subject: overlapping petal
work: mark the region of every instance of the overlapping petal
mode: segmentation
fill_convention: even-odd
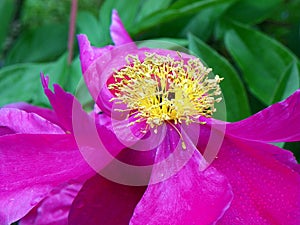
[[[80,152],[84,158],[95,171],[98,171],[102,169],[123,149],[126,147],[118,140],[118,138],[111,128],[111,118],[104,114],[95,115],[96,119],[92,116],[87,115],[78,104],[80,104],[76,101],[73,108],[73,134]]]
[[[57,122],[65,131],[72,132],[72,119],[73,105],[74,101],[78,101],[74,98],[74,96],[64,91],[59,85],[55,84],[53,85],[54,89],[54,94],[49,88],[49,77],[45,76],[41,73],[41,79],[44,90],[45,93],[48,98],[57,117]]]
[[[288,98],[281,102],[274,104],[252,116],[244,120],[234,123],[228,123],[226,132],[227,134],[251,140],[255,140],[269,142],[285,142],[300,141],[300,90],[298,90]]]
[[[107,86],[107,82],[111,75],[114,73],[115,69],[120,69],[126,65],[126,61],[125,57],[131,53],[136,53],[136,48],[135,44],[129,44],[122,46],[113,48],[113,50],[102,51],[102,49],[92,47],[86,44],[80,48],[80,54],[84,54],[86,52],[94,51],[95,48],[102,53],[100,54],[92,53],[90,53],[95,55],[90,57],[91,61],[88,63],[82,62],[81,66],[83,71],[83,74],[86,84],[91,95],[103,112],[109,114],[112,107],[113,103],[108,101],[113,97],[112,93],[108,90]],[[82,37],[80,36],[79,42],[82,42]],[[88,40],[85,41],[88,42]]]
[[[95,171],[101,170],[105,166],[123,149],[133,144],[140,139],[132,134],[132,128],[122,129],[122,128],[126,127],[127,123],[123,123],[113,124],[114,119],[107,115],[102,113],[93,113],[89,115],[83,110],[81,105],[77,99],[72,95],[65,92],[59,85],[54,85],[54,94],[48,87],[48,78],[43,76],[42,75],[42,80],[46,95],[47,95],[53,107],[59,122],[63,127],[73,135],[77,143],[79,149],[85,160],[92,166]],[[122,138],[126,138],[126,144],[119,140]],[[117,134],[116,129],[121,132]],[[130,135],[135,138],[131,139]]]
[[[167,134],[165,141],[157,149],[156,161],[158,164],[154,165],[151,177],[150,184],[141,200],[137,206],[131,219],[130,224],[134,225],[145,224],[170,224],[174,225],[178,224],[215,224],[228,208],[232,199],[232,194],[230,186],[226,178],[211,166],[203,171],[203,165],[205,161],[186,135],[184,138],[188,149],[182,149],[181,144],[173,136],[178,134],[173,130]],[[158,181],[160,176],[162,182],[152,183],[153,180]]]
[[[99,175],[95,175],[86,182],[73,202],[69,217],[69,224],[75,225],[90,224],[121,225],[128,224],[134,209],[144,192],[145,187],[140,187],[128,186],[112,182],[104,178]]]
[[[16,108],[25,111],[29,113],[34,113],[55,124],[57,124],[57,117],[54,111],[50,109],[40,107],[29,104],[25,102],[19,102],[15,103],[12,103],[4,106],[4,108]]]
[[[80,54],[80,59],[82,71],[84,74],[87,69],[98,57],[102,55],[110,52],[113,48],[114,47],[109,45],[102,48],[100,48],[92,47],[86,35],[82,34],[81,34],[77,36],[79,46]]]
[[[0,137],[0,172],[1,176],[0,191],[0,213],[5,220],[0,223],[4,225],[11,223],[21,218],[43,199],[48,193],[52,189],[56,186],[69,180],[91,175],[92,171],[89,166],[83,159],[71,135],[61,134],[16,134],[14,135],[8,135]]]
[[[25,111],[15,108],[4,108],[0,109],[0,127],[5,127],[9,129],[15,133],[19,133],[44,134],[48,133],[57,134],[63,134],[64,132],[59,126],[45,119],[34,113],[28,113]]]
[[[285,153],[280,153],[278,149],[274,151],[274,146],[253,141],[247,141],[240,139],[227,139],[224,142],[216,160],[211,165],[215,167],[227,177],[233,188],[234,198],[230,207],[226,212],[218,224],[224,225],[255,224],[281,224],[294,225],[300,223],[300,194],[299,190],[300,182],[300,176],[298,172],[292,168],[297,163],[291,161],[290,158],[286,158]],[[276,157],[280,154],[280,160]],[[274,155],[272,158],[272,151]]]
[[[71,205],[74,199],[78,193],[83,184],[75,182],[71,182],[62,185],[52,190],[50,194],[25,216],[19,223],[21,225],[68,225],[68,217]]]

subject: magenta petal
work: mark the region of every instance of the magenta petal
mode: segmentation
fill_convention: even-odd
[[[0,127],[6,127],[15,132],[16,133],[47,134],[45,133],[61,134],[65,132],[61,129],[61,128],[54,124],[49,121],[48,121],[36,114],[32,113],[28,113],[22,110],[20,110],[16,108],[3,108],[1,109],[0,110]]]
[[[271,151],[275,155],[279,155],[278,150],[274,151],[274,147],[270,145],[262,143],[237,139],[230,140],[226,139],[219,153],[218,157],[212,164],[219,171],[226,175],[232,187],[234,194],[234,198],[230,207],[226,212],[218,224],[222,225],[259,224],[265,225],[272,224],[282,224],[291,225],[300,224],[300,193],[299,189],[300,183],[300,175],[294,170],[290,168],[291,164],[287,166],[287,158],[279,160],[271,156]],[[286,163],[282,164],[281,160],[284,160]]]
[[[68,217],[71,205],[74,199],[83,185],[79,183],[73,183],[71,184],[65,184],[52,190],[50,194],[25,216],[19,223],[19,225],[68,225]]]
[[[112,23],[110,27],[110,31],[111,37],[113,41],[116,46],[126,44],[133,42],[130,36],[126,30],[116,10],[113,10],[112,15]]]
[[[89,175],[93,172],[83,159],[77,148],[71,135],[53,134],[54,135],[46,134],[35,135],[33,134],[15,134],[15,135],[0,136],[0,172],[1,176],[0,191],[0,215],[5,215],[5,219],[8,223],[0,223],[3,224],[11,223],[21,218],[27,213],[45,197],[52,188],[71,179],[74,179]]]
[[[50,102],[57,116],[58,122],[59,125],[66,131],[72,132],[72,115],[73,105],[74,101],[77,101],[74,96],[64,91],[59,85],[55,84],[53,85],[54,87],[54,93],[50,90],[48,86],[49,82],[49,78],[44,76],[45,75],[41,74],[41,79],[44,90],[44,91]]]
[[[126,147],[121,143],[120,143],[114,132],[110,129],[111,123],[111,118],[104,114],[94,115],[88,116],[80,107],[80,102],[74,102],[73,118],[73,134],[79,149],[82,155],[89,165],[96,171],[100,170],[113,160],[116,155]]]
[[[123,45],[108,51],[104,52],[101,56],[99,55],[96,57],[92,55],[92,62],[90,62],[88,67],[85,71],[83,66],[86,66],[86,62],[82,61],[82,68],[84,72],[83,74],[86,84],[91,95],[101,110],[109,115],[113,104],[110,100],[114,97],[110,91],[107,87],[107,82],[114,72],[119,69],[124,67],[127,63],[125,58],[128,54],[133,53],[138,53],[135,44],[126,44],[128,45]],[[88,50],[83,49],[86,51],[93,51],[92,49]]]
[[[263,154],[272,158],[294,170],[300,174],[300,165],[297,161],[295,157],[292,152],[284,149],[282,149],[276,146],[263,143],[259,143],[257,147],[255,148],[259,148],[263,150]]]
[[[128,224],[134,209],[144,192],[145,188],[141,187],[127,186],[109,181],[98,175],[95,175],[86,182],[75,199],[72,205],[69,217],[69,224],[76,225],[88,224],[107,225],[123,225]]]
[[[17,102],[19,103],[14,103],[3,106],[6,108],[16,108],[25,111],[29,113],[34,113],[40,116],[53,123],[57,124],[57,117],[54,111],[46,108],[42,108],[37,106],[31,105],[25,102]]]
[[[189,140],[185,137],[187,147],[186,151],[180,148],[179,156],[183,157],[171,160],[163,166],[158,167],[154,166],[151,179],[151,183],[154,177],[162,177],[166,174],[168,174],[181,163],[181,160],[185,160],[186,155],[192,153],[191,157],[185,165],[180,171],[169,178],[158,183],[150,184],[141,200],[138,204],[131,219],[130,224],[134,225],[145,224],[151,225],[162,224],[170,224],[174,225],[178,224],[215,224],[228,208],[232,199],[232,194],[230,186],[226,178],[222,175],[213,167],[208,167],[205,171],[200,171],[203,161],[203,159],[198,151],[190,148]],[[174,144],[174,140],[171,135],[167,135],[166,139],[157,150],[156,162],[169,157],[170,149]]]
[[[79,47],[80,53],[80,57],[82,72],[85,73],[85,72],[88,68],[97,58],[113,49],[113,46],[106,46],[102,48],[100,48],[92,47],[86,35],[82,34],[81,34],[77,36]]]
[[[255,140],[269,142],[286,142],[299,141],[300,139],[300,89],[284,101],[277,103],[246,119],[235,123],[227,124],[227,134],[230,135],[251,140]]]

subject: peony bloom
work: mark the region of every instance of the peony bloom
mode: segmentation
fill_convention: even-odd
[[[208,78],[209,70],[194,56],[161,49],[138,48],[130,38],[118,16],[117,12],[113,11],[111,33],[115,46],[93,48],[85,35],[78,36],[82,69],[86,84],[96,104],[95,110],[87,115],[73,96],[63,91],[57,84],[52,93],[48,87],[48,77],[41,76],[44,89],[54,111],[23,104],[13,104],[0,109],[0,145],[1,163],[0,172],[2,179],[0,186],[0,224],[8,224],[21,218],[20,225],[39,224],[51,225],[68,224],[110,224],[114,225],[133,224],[218,224],[222,225],[255,224],[300,224],[300,167],[291,153],[269,143],[274,142],[300,141],[300,89],[288,98],[244,120],[234,123],[227,123],[211,118],[215,110],[214,104],[220,102],[219,76]]]

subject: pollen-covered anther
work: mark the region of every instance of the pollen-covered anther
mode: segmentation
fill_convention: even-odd
[[[193,122],[197,122],[200,116],[211,117],[216,110],[214,106],[214,102],[220,102],[222,98],[218,97],[221,93],[219,84],[223,79],[217,75],[213,78],[207,78],[212,69],[203,66],[199,59],[195,58],[186,59],[180,55],[175,59],[169,56],[160,55],[155,53],[145,53],[145,60],[140,60],[138,56],[132,55],[127,55],[127,65],[113,74],[115,82],[109,85],[109,89],[114,90],[115,97],[110,100],[118,103],[122,103],[128,105],[126,110],[136,118],[141,118],[130,124],[130,125],[143,120],[152,128],[156,128],[164,122],[168,122],[176,124],[184,122],[188,124]]]

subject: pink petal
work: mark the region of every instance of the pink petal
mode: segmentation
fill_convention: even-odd
[[[36,114],[32,113],[28,113],[22,110],[20,110],[16,108],[3,108],[1,109],[0,110],[0,127],[6,127],[10,129],[16,133],[46,134],[47,133],[59,134],[63,134],[64,132],[61,128],[54,124],[49,121],[48,121]]]
[[[110,27],[110,31],[111,37],[113,41],[116,46],[125,44],[132,43],[133,42],[130,36],[126,30],[116,10],[113,10],[112,15],[112,23]]]
[[[54,93],[50,90],[48,86],[49,82],[49,78],[44,76],[45,75],[41,74],[41,79],[44,90],[44,91],[50,102],[57,116],[58,122],[59,125],[66,131],[72,132],[72,114],[74,101],[78,101],[74,98],[74,96],[64,91],[59,85],[55,84],[53,85],[54,87]]]
[[[300,174],[300,163],[299,165],[295,157],[292,152],[284,149],[282,149],[276,146],[262,143],[260,143],[258,148],[263,148],[263,154],[273,158],[274,159],[294,170]],[[263,145],[264,147],[264,148],[262,147]]]
[[[299,141],[300,139],[300,89],[284,101],[277,103],[246,119],[239,122],[233,123],[227,125],[227,134],[230,135],[251,140],[255,140],[269,142],[286,142]]]
[[[92,113],[89,115],[82,109],[80,103],[74,100],[72,108],[72,131],[71,135],[73,135],[79,149],[82,155],[87,162],[95,171],[99,171],[103,169],[108,164],[124,149],[128,147],[133,145],[141,139],[141,137],[132,133],[132,128],[126,126],[127,124],[117,122],[115,125],[114,119],[107,115],[103,113],[99,114]]]
[[[141,224],[179,224],[215,224],[228,208],[232,199],[232,194],[230,186],[226,178],[222,175],[213,167],[208,167],[205,171],[200,171],[203,165],[203,159],[189,138],[183,134],[187,149],[183,150],[179,141],[174,136],[178,135],[174,130],[167,134],[165,141],[157,148],[156,162],[161,162],[161,165],[155,165],[152,174],[150,184],[141,200],[137,205],[130,223],[136,225]],[[169,176],[170,174],[174,175],[158,183],[151,183],[159,177]],[[179,144],[176,155],[173,159],[170,153],[177,144]],[[184,166],[177,173],[173,173],[181,166]],[[166,159],[171,157],[171,161]],[[186,164],[182,165],[183,160]]]
[[[105,114],[101,114],[97,115],[95,120],[92,116],[88,116],[81,108],[75,105],[81,103],[75,102],[73,114],[73,134],[79,149],[82,155],[89,165],[96,171],[100,170],[113,160],[116,155],[123,149],[126,148],[118,139],[112,129],[110,129],[111,123],[111,118]]]
[[[118,140],[112,128],[110,128],[112,119],[108,116],[104,114],[98,115],[94,118],[94,114],[89,115],[83,110],[79,101],[72,95],[66,92],[58,85],[54,84],[54,94],[48,87],[48,77],[43,76],[43,73],[41,76],[44,89],[51,103],[58,118],[59,123],[68,133],[73,134],[79,149],[84,158],[95,171],[99,171],[111,161],[120,151],[126,147],[121,143]]]
[[[0,224],[6,224],[11,223],[21,218],[26,214],[46,196],[50,190],[54,187],[71,179],[81,178],[85,180],[85,176],[89,176],[92,172],[90,168],[83,159],[71,135],[53,134],[17,134],[13,135],[0,136],[0,172],[1,176],[0,191],[0,215],[4,216],[6,222]]]
[[[112,182],[103,178],[98,175],[96,175],[88,180],[84,185],[75,199],[72,205],[69,217],[69,224],[75,225],[90,224],[121,225],[128,224],[134,209],[144,192],[145,188],[141,187],[127,186]]]
[[[114,72],[114,71],[119,69],[125,66],[126,62],[125,58],[129,53],[136,52],[136,45],[132,44],[121,46],[112,50],[108,50],[104,52],[100,55],[94,56],[92,47],[87,48],[87,44],[81,48],[84,48],[79,52],[89,52],[90,56],[87,60],[86,55],[81,57],[81,59],[83,74],[86,84],[91,95],[97,104],[103,112],[109,114],[113,104],[110,100],[113,96],[111,92],[107,89],[107,82]],[[88,63],[84,62],[89,59],[91,59]],[[94,48],[100,51],[102,49]],[[86,43],[89,41],[84,39]]]
[[[74,136],[80,151],[84,158],[95,171],[101,171],[109,165],[114,164],[104,172],[106,173],[110,173],[109,169],[114,169],[113,170],[113,174],[116,170],[114,166],[119,163],[119,159],[124,164],[132,162],[133,165],[147,165],[153,163],[153,152],[141,152],[128,149],[130,147],[136,149],[142,147],[137,144],[137,142],[143,141],[143,143],[147,143],[158,138],[155,134],[154,139],[146,140],[136,137],[129,127],[122,129],[118,127],[119,125],[112,124],[112,118],[104,114],[98,114],[94,115],[96,120],[95,121],[90,117],[86,116],[80,111],[73,114]]]
[[[6,108],[16,108],[25,111],[29,113],[34,113],[42,117],[51,122],[56,124],[57,122],[57,117],[54,111],[46,108],[42,108],[37,106],[31,105],[25,102],[17,102],[19,103],[14,103],[3,106]]]
[[[78,193],[82,186],[82,184],[78,183],[71,183],[69,184],[67,183],[63,185],[52,190],[50,194],[25,216],[19,223],[19,225],[68,225],[68,217],[71,205],[74,199]]]
[[[82,72],[85,73],[85,72],[92,63],[99,57],[104,54],[109,53],[109,51],[113,49],[113,46],[106,46],[102,48],[100,48],[92,47],[86,35],[82,34],[81,34],[77,36],[77,38],[79,46],[80,53],[80,57]]]
[[[259,224],[282,224],[291,225],[300,224],[300,193],[299,189],[300,183],[300,175],[294,170],[290,168],[291,163],[284,159],[285,163],[280,162],[285,156],[279,161],[277,156],[271,156],[274,147],[270,145],[262,143],[231,138],[225,141],[219,153],[218,157],[212,164],[219,171],[226,175],[232,186],[234,198],[230,207],[226,212],[218,224],[222,225]],[[278,149],[272,154],[277,155],[281,154]],[[289,166],[286,165],[288,162]]]
[[[89,115],[83,110],[79,101],[72,95],[66,92],[58,85],[54,84],[54,94],[48,87],[48,77],[44,77],[42,73],[42,82],[45,92],[51,103],[58,118],[59,124],[64,127],[65,130],[73,135],[77,143],[79,149],[84,158],[95,171],[99,171],[111,161],[122,149],[127,148],[118,139],[114,132],[114,127],[111,127],[112,118],[104,114],[98,115],[93,119],[94,115]],[[135,142],[129,142],[132,144]]]

